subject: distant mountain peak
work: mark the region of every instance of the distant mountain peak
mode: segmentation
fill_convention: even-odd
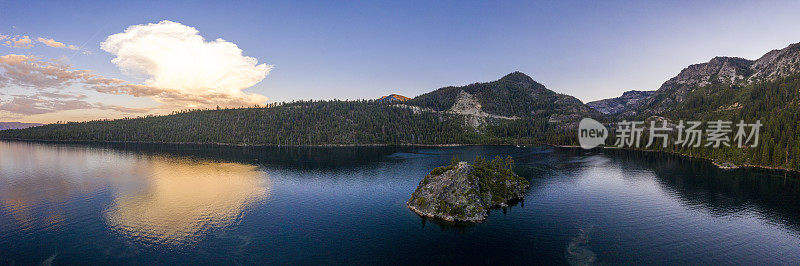
[[[644,91],[633,90],[625,92],[619,97],[589,102],[586,105],[604,114],[615,114],[624,112],[636,107],[643,102],[642,101],[647,99],[656,93],[656,91]]]
[[[535,82],[531,77],[521,72],[517,71],[516,71],[502,77],[499,81],[523,82],[526,82],[531,83]]]
[[[0,130],[13,129],[22,129],[32,127],[41,126],[44,124],[36,123],[31,123],[11,122],[0,122]]]
[[[404,96],[397,94],[389,94],[391,95],[384,96],[378,99],[377,101],[380,102],[404,102],[410,99],[409,97]]]
[[[471,105],[480,105],[480,112],[483,116],[498,118],[502,117],[509,118],[546,118],[550,123],[568,124],[590,115],[595,115],[600,113],[585,105],[578,99],[568,95],[560,94],[548,89],[525,74],[517,71],[506,75],[496,81],[475,83],[464,86],[449,86],[418,96],[412,100],[412,104],[438,111],[444,111],[456,109],[460,110],[459,102],[471,103]],[[465,95],[469,95],[469,101],[463,101]]]
[[[771,50],[756,60],[750,60],[742,58],[718,56],[704,63],[693,64],[685,68],[676,76],[663,83],[654,96],[644,100],[648,102],[640,105],[640,112],[656,114],[666,111],[676,104],[684,101],[690,93],[700,88],[714,84],[722,84],[741,87],[760,82],[769,82],[786,77],[800,74],[800,43],[793,43],[782,49]]]
[[[626,97],[633,97],[644,94],[651,94],[655,92],[655,91],[634,90],[633,90],[629,90],[631,91],[624,91],[621,97],[625,98]]]

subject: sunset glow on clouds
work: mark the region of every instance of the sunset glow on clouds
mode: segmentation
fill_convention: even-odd
[[[61,42],[56,41],[53,39],[48,39],[40,37],[39,38],[38,36],[37,41],[42,43],[50,47],[57,48],[67,48],[71,50],[80,50],[80,48],[74,45],[67,45]]]
[[[122,33],[111,35],[101,45],[102,49],[116,56],[112,62],[124,71],[134,74],[143,74],[149,77],[145,84],[152,86],[172,89],[182,93],[194,95],[221,94],[249,99],[256,103],[267,101],[265,97],[258,95],[245,95],[242,90],[251,87],[264,79],[272,67],[265,64],[259,64],[255,58],[244,56],[236,44],[219,39],[207,43],[195,28],[169,21],[162,21],[152,24],[131,26]]]
[[[33,47],[33,42],[29,36],[16,36],[12,37],[7,35],[0,34],[0,43],[5,46],[15,48],[29,49]]]
[[[195,28],[169,21],[156,23],[130,26],[124,32],[108,36],[100,48],[115,56],[111,62],[124,73],[133,76],[145,76],[146,80],[141,84],[95,74],[89,70],[81,70],[59,60],[46,60],[33,56],[17,54],[0,55],[0,120],[18,120],[33,116],[75,110],[84,110],[88,113],[109,114],[102,111],[111,111],[124,116],[166,113],[177,109],[251,106],[266,103],[268,97],[242,91],[262,81],[273,66],[258,63],[257,59],[243,55],[243,51],[236,45],[221,39],[206,41]],[[107,104],[86,96],[87,93],[144,98],[151,99],[155,104],[145,107]],[[0,43],[12,48],[29,49],[35,45],[29,36],[16,36],[0,35]],[[76,50],[81,48],[51,39],[38,37],[36,41],[49,47]]]

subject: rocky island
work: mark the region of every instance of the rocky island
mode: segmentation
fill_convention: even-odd
[[[407,206],[416,213],[424,217],[451,222],[459,222],[476,223],[485,220],[489,210],[496,207],[507,207],[510,201],[521,200],[530,185],[528,181],[513,172],[513,160],[509,157],[505,159],[497,158],[490,161],[479,157],[471,164],[466,162],[455,160],[448,166],[438,167],[425,176],[407,202]]]

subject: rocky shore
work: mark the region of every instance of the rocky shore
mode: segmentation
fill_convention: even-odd
[[[446,166],[436,168],[422,180],[407,202],[407,206],[413,211],[424,217],[451,222],[459,222],[476,223],[485,220],[491,208],[508,206],[509,202],[522,199],[530,185],[527,180],[515,174],[511,169],[513,162],[510,158],[487,161],[479,158],[472,165],[466,162],[459,162]]]

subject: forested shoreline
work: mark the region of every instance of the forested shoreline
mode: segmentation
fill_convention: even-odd
[[[539,88],[523,74],[513,73],[496,82],[474,84],[462,87],[447,87],[400,104],[373,100],[356,100],[300,101],[259,107],[179,111],[169,115],[94,121],[51,124],[32,128],[0,131],[0,139],[75,142],[99,142],[205,144],[251,146],[355,146],[388,145],[448,146],[457,145],[577,145],[576,120],[553,121],[554,117],[579,117],[580,111],[565,116],[569,109],[575,108],[570,99],[559,96],[543,88]],[[742,85],[719,82],[711,82],[688,93],[683,100],[658,116],[672,121],[691,120],[761,121],[760,142],[757,147],[690,148],[672,145],[664,149],[657,145],[647,150],[667,152],[710,160],[719,165],[730,164],[800,171],[800,111],[800,75],[796,74],[775,80]],[[514,115],[513,120],[471,116],[449,112],[446,107],[457,92],[466,90],[473,93],[487,109],[506,115]],[[540,97],[546,97],[547,102],[534,105],[514,105],[506,109],[491,99],[501,102],[520,97],[522,91],[531,90]],[[625,119],[642,121],[653,118],[647,114],[633,117],[605,116],[596,117],[610,128],[614,128],[614,121]],[[480,119],[479,127],[468,123],[469,119]],[[611,136],[605,144],[613,146],[614,140]]]

